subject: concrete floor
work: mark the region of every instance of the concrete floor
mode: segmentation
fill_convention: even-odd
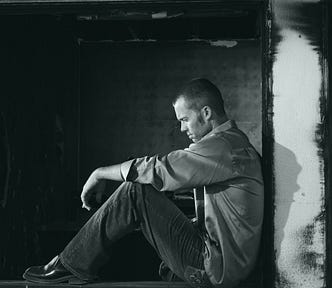
[[[134,282],[105,282],[86,284],[82,285],[82,284],[77,285],[69,284],[54,284],[48,285],[42,284],[38,284],[25,281],[0,281],[0,287],[21,288],[47,287],[50,288],[69,288],[73,287],[77,288],[81,287],[88,288],[189,288],[190,286],[183,282],[170,282],[156,281]]]

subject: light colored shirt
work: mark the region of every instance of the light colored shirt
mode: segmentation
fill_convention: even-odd
[[[255,264],[259,248],[263,215],[264,189],[259,156],[244,133],[238,129],[233,121],[229,120],[211,131],[200,140],[183,150],[176,150],[164,156],[157,155],[150,157],[144,157],[125,162],[121,165],[121,173],[124,180],[138,182],[142,184],[150,184],[156,189],[162,191],[173,191],[205,186],[206,190],[204,197],[205,203],[205,228],[207,233],[204,257],[205,270],[212,284],[217,287],[234,287],[251,272]]]

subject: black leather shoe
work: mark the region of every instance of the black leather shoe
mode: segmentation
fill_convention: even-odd
[[[75,276],[64,267],[61,262],[58,256],[55,256],[46,266],[33,266],[27,269],[23,275],[23,278],[29,281],[37,283],[47,284],[51,284],[67,282],[74,284],[79,284],[86,283],[85,281],[81,280]]]

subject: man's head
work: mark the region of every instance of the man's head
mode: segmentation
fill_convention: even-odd
[[[177,94],[173,104],[177,119],[181,122],[181,131],[186,132],[189,138],[194,142],[198,141],[213,129],[224,122],[227,118],[224,109],[224,105],[221,93],[216,86],[206,79],[199,78],[192,80],[184,86],[182,90]]]

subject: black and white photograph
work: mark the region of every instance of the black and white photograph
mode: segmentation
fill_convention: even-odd
[[[331,109],[332,2],[326,0],[0,0],[0,288],[191,288],[332,288],[332,219]]]

